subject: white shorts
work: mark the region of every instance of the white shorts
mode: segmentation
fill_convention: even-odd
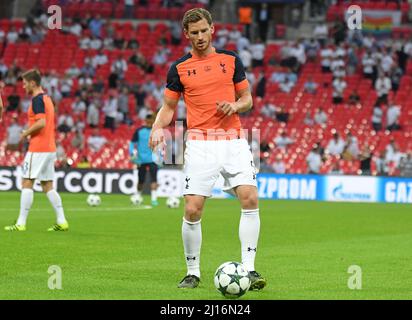
[[[27,152],[24,160],[23,167],[23,178],[28,179],[37,179],[41,181],[53,181],[55,172],[54,163],[56,159],[56,152]]]
[[[200,195],[210,197],[214,186],[220,174],[224,177],[224,183],[223,190],[235,196],[233,188],[242,185],[248,185],[257,186],[256,177],[257,172],[254,163],[252,154],[246,139],[234,139],[232,140],[211,141],[205,140],[188,140],[186,143],[184,171],[184,178],[183,195],[189,194]]]

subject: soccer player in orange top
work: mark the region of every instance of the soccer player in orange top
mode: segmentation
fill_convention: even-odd
[[[54,171],[54,162],[56,158],[55,131],[55,121],[54,106],[50,97],[45,94],[41,86],[41,76],[39,70],[29,70],[22,75],[23,81],[23,86],[27,94],[33,96],[32,101],[28,111],[28,122],[29,128],[21,133],[20,142],[27,138],[30,138],[28,151],[25,157],[23,167],[23,177],[20,207],[20,214],[16,223],[13,225],[5,227],[6,231],[26,231],[26,220],[33,202],[33,186],[36,179],[40,181],[43,190],[46,194],[56,213],[57,219],[56,224],[49,228],[48,231],[67,231],[69,227],[65,217],[61,199],[58,193],[53,189]]]
[[[248,271],[252,282],[250,290],[261,290],[266,284],[266,280],[256,271],[254,266],[260,227],[256,173],[252,155],[246,139],[244,139],[238,114],[250,110],[252,106],[252,98],[242,62],[236,53],[216,49],[212,46],[213,22],[210,14],[206,9],[196,8],[186,12],[183,19],[184,36],[190,41],[192,48],[190,52],[172,64],[168,73],[163,104],[154,123],[149,143],[152,150],[165,141],[163,129],[172,121],[180,95],[183,95],[187,109],[188,134],[186,144],[184,172],[185,176],[184,194],[185,200],[185,211],[182,227],[182,235],[187,271],[186,275],[179,284],[178,288],[196,288],[200,281],[200,252],[202,239],[201,226],[202,213],[206,198],[211,196],[213,186],[221,173],[225,181],[225,190],[237,196],[241,206],[241,215],[239,228],[242,262]]]

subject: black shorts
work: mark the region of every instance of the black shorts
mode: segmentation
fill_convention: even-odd
[[[153,183],[157,183],[157,176],[158,166],[154,163],[144,163],[146,164],[141,164],[138,169],[138,184],[144,184],[146,176],[146,172],[149,171],[150,175],[150,182]]]

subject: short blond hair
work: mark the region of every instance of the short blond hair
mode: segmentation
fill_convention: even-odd
[[[209,11],[205,9],[201,8],[194,8],[185,12],[182,22],[183,29],[184,28],[187,32],[190,23],[195,23],[205,18],[209,25],[212,25],[213,21],[212,22],[212,17]]]

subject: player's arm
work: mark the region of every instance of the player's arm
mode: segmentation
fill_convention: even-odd
[[[137,157],[138,150],[136,146],[136,145],[138,141],[138,130],[136,130],[129,144],[129,154],[131,158],[131,161],[134,162],[134,161]]]
[[[252,107],[253,101],[249,86],[248,80],[246,79],[246,75],[243,64],[240,58],[236,54],[235,59],[235,69],[233,77],[233,81],[235,89],[236,95],[236,102],[220,101],[216,101],[217,108],[218,112],[222,112],[226,115],[229,116],[235,113],[241,113],[249,111]]]
[[[163,103],[157,115],[154,123],[152,127],[151,133],[149,139],[149,146],[153,151],[160,143],[165,143],[165,139],[163,131],[163,128],[167,127],[172,121],[180,96],[183,91],[183,86],[180,80],[176,64],[175,63],[170,66],[167,76],[167,83],[164,95]]]
[[[154,122],[149,139],[149,147],[153,150],[161,143],[165,142],[163,130],[166,127],[172,122],[178,101],[178,98],[165,95],[164,98],[163,104],[158,113]]]
[[[35,121],[32,126],[22,132],[20,137],[20,141],[22,141],[29,136],[33,136],[32,135],[37,133],[41,130],[46,126],[46,120],[45,105],[43,99],[39,97],[40,98],[37,98],[33,99],[32,106],[33,112],[35,115]]]

